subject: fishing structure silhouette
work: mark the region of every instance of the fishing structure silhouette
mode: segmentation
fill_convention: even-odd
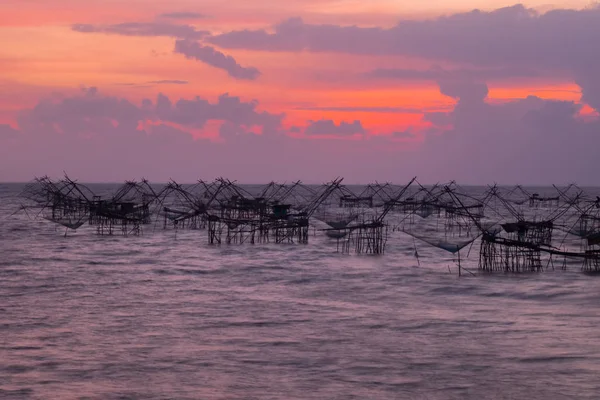
[[[146,180],[125,182],[113,193],[104,197],[65,175],[62,179],[54,180],[48,177],[35,178],[19,195],[24,200],[20,209],[32,218],[42,218],[65,228],[65,235],[86,225],[93,227],[98,235],[142,236],[145,227],[166,230],[205,230],[208,245],[276,243],[309,244],[310,231],[323,233],[334,243],[337,253],[384,254],[389,232],[402,232],[413,237],[414,254],[420,266],[419,255],[415,239],[456,256],[459,274],[465,269],[461,262],[461,250],[469,246],[469,251],[476,239],[480,241],[478,267],[480,273],[502,272],[507,273],[538,272],[555,267],[557,260],[563,260],[559,267],[566,270],[567,260],[578,260],[583,271],[589,273],[600,273],[600,198],[590,196],[574,184],[564,188],[553,186],[553,195],[530,194],[522,185],[509,188],[492,185],[481,195],[475,196],[454,182],[426,186],[419,183],[416,177],[404,185],[375,182],[358,191],[342,184],[344,178],[337,178],[320,186],[306,185],[299,181],[288,184],[274,182],[252,189],[224,178],[184,185],[173,181],[161,186],[151,184]],[[575,249],[568,237],[576,237],[578,244]]]

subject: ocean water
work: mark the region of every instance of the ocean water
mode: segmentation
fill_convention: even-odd
[[[574,263],[565,271],[557,269],[533,274],[507,275],[458,274],[453,255],[414,240],[401,232],[391,232],[384,256],[338,254],[333,240],[312,230],[309,245],[273,244],[208,246],[205,231],[164,231],[147,227],[140,237],[99,237],[90,228],[66,235],[47,221],[33,220],[17,211],[19,185],[0,185],[0,399],[596,399],[600,394],[600,311],[600,277],[584,275]],[[470,255],[462,254],[464,265],[476,265],[476,249]]]

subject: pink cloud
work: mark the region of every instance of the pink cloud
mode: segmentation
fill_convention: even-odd
[[[259,69],[252,67],[243,67],[231,56],[225,54],[210,46],[200,44],[197,40],[207,35],[209,31],[200,31],[190,25],[182,25],[165,22],[130,22],[108,25],[74,24],[71,30],[81,33],[100,33],[127,36],[164,36],[178,38],[175,44],[174,53],[183,54],[186,58],[199,61],[216,68],[224,70],[233,78],[245,80],[255,80],[260,74]],[[168,16],[178,19],[190,13],[175,13],[173,14],[161,14],[162,17]]]

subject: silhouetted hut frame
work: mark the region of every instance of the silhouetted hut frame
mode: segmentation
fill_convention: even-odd
[[[20,196],[26,199],[35,205],[23,205],[22,209],[26,211],[28,209],[37,209],[38,211],[36,215],[61,226],[65,227],[65,237],[69,230],[75,230],[82,226],[88,219],[90,212],[90,200],[93,196],[93,192],[86,186],[78,183],[70,178],[66,174],[62,180],[54,181],[46,176],[39,178],[35,178],[33,182],[25,187]]]
[[[350,253],[352,249],[356,254],[374,254],[378,255],[384,253],[388,237],[388,227],[384,222],[385,217],[392,209],[395,203],[389,201],[384,207],[380,214],[372,217],[366,217],[361,221],[354,222],[342,228],[329,228],[324,231],[337,233],[336,238],[336,247],[338,252],[345,253]],[[397,194],[395,200],[400,199],[409,188],[416,180],[416,176]]]
[[[290,188],[280,188],[273,191],[275,184],[271,184],[258,195],[261,197],[254,197],[237,187],[231,182],[223,182],[225,196],[220,197],[216,212],[209,212],[208,219],[208,238],[209,244],[218,244],[267,243],[272,241],[276,243],[296,243],[307,244],[309,239],[309,219],[317,209],[334,191],[339,189],[342,178],[337,179],[322,186],[320,190],[312,192],[314,197],[305,204],[298,204],[299,209],[293,209],[291,204],[281,203],[293,195],[292,192],[296,190],[307,191],[297,182]]]
[[[90,206],[90,211],[89,224],[96,227],[98,235],[112,235],[119,231],[123,236],[134,235],[140,235],[142,231],[141,226],[150,224],[152,214],[151,205],[157,201],[158,196],[147,180],[143,179],[141,182],[131,181],[126,181],[113,195],[110,199],[103,199],[99,196],[95,196]]]
[[[321,219],[331,227],[323,230],[334,239],[338,252],[364,254],[383,254],[387,243],[389,220],[394,220],[394,227],[436,247],[458,255],[459,271],[461,271],[460,250],[480,237],[479,270],[483,272],[538,272],[554,265],[554,256],[566,259],[581,261],[581,270],[590,273],[600,273],[600,199],[585,197],[583,192],[573,184],[564,189],[555,187],[557,195],[533,196],[517,185],[512,191],[490,186],[483,198],[469,195],[454,182],[425,188],[415,178],[397,191],[391,184],[372,184],[357,195],[341,184],[343,178],[338,178],[315,189],[304,185],[300,181],[289,184],[270,183],[262,187],[244,187],[221,177],[211,182],[200,181],[188,187],[171,181],[157,193],[146,180],[125,182],[113,194],[103,198],[66,176],[55,181],[47,177],[36,178],[20,195],[29,202],[22,210],[35,210],[39,217],[65,227],[65,234],[88,223],[101,235],[138,235],[154,218],[165,228],[207,229],[208,244],[277,243],[308,243],[311,218]],[[433,241],[411,229],[417,216],[425,224],[418,227],[439,234]],[[342,213],[340,218],[328,220],[327,214]],[[566,232],[562,241],[555,236],[562,231]],[[541,205],[531,207],[532,198]],[[572,234],[582,240],[573,241]]]

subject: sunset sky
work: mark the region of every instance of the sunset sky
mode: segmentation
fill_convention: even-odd
[[[221,176],[245,182],[300,180],[318,183],[343,175],[348,183],[367,183],[375,180],[401,183],[416,175],[424,182],[455,180],[465,183],[561,183],[600,184],[596,174],[600,166],[600,67],[600,7],[587,1],[535,0],[517,4],[500,0],[433,0],[422,2],[403,0],[220,0],[4,0],[0,2],[0,181],[27,181],[38,175],[60,176],[64,172],[82,181],[119,181],[144,177],[154,181],[210,179]]]

